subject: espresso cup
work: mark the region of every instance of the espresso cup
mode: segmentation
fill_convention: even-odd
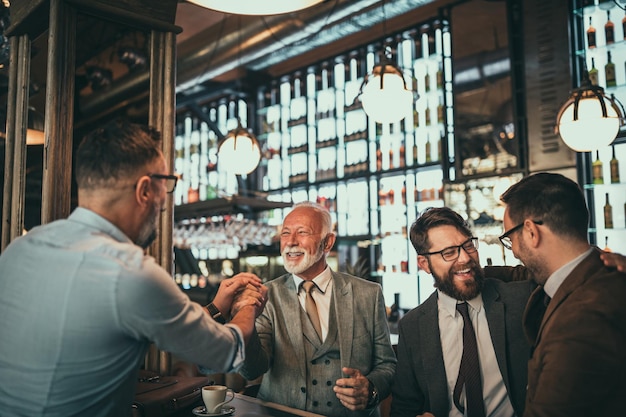
[[[226,404],[234,399],[234,394],[233,390],[225,386],[221,385],[212,385],[208,386],[204,386],[202,389],[202,398],[208,414],[217,414],[221,412],[221,408]],[[231,393],[231,397],[227,401],[226,399],[227,393]]]

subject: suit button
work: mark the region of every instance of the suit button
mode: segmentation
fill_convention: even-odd
[[[317,385],[318,381],[314,379],[313,381],[312,379],[312,385]]]
[[[327,359],[326,361],[325,359],[325,364],[328,365],[332,362],[331,361]]]
[[[318,401],[313,401],[313,406],[317,407],[319,405]]]
[[[325,404],[329,407],[333,406],[332,405],[332,402],[329,401]]]
[[[312,365],[316,365],[316,360],[312,360],[311,363]]]
[[[327,381],[326,384],[328,386],[332,386],[332,381]]]
[[[301,392],[304,393],[306,392],[306,388],[305,387],[301,387]]]

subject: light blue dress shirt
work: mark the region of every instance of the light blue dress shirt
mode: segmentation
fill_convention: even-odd
[[[118,416],[129,415],[136,382],[136,374],[150,341],[183,359],[220,372],[235,370],[244,357],[243,343],[240,331],[236,326],[220,326],[175,285],[170,275],[111,223],[94,212],[78,207],[68,218],[35,228],[9,245],[0,257],[0,416]]]

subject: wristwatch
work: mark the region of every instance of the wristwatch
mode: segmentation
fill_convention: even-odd
[[[213,319],[219,323],[224,324],[226,323],[226,321],[220,310],[212,303],[209,303],[206,307],[208,310]]]
[[[368,402],[366,408],[372,408],[378,404],[379,400],[379,394],[377,389],[371,381],[369,383],[369,393]]]

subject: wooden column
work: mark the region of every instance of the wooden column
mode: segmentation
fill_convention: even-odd
[[[5,163],[2,218],[3,225],[2,232],[1,250],[4,250],[11,240],[21,235],[24,227],[26,146],[26,130],[28,123],[28,106],[30,63],[30,40],[28,35],[22,35],[11,38],[10,45],[11,49],[9,75],[9,80],[5,153]]]
[[[169,173],[174,171],[174,139],[175,117],[175,100],[176,46],[174,33],[152,30],[151,35],[151,47],[149,124],[161,132],[163,153],[168,165]],[[150,247],[151,253],[164,269],[171,273],[173,272],[173,248],[172,244],[173,214],[174,205],[173,194],[169,194],[166,211],[161,214],[159,225],[159,239]],[[146,366],[150,369],[158,372],[163,375],[169,375],[171,371],[171,355],[167,352],[156,350],[153,345],[146,359]]]
[[[70,214],[72,167],[73,124],[74,110],[76,27],[76,10],[64,0],[50,0],[49,34],[48,39],[48,64],[46,93],[45,132],[41,223],[44,224],[60,218],[65,218]]]

